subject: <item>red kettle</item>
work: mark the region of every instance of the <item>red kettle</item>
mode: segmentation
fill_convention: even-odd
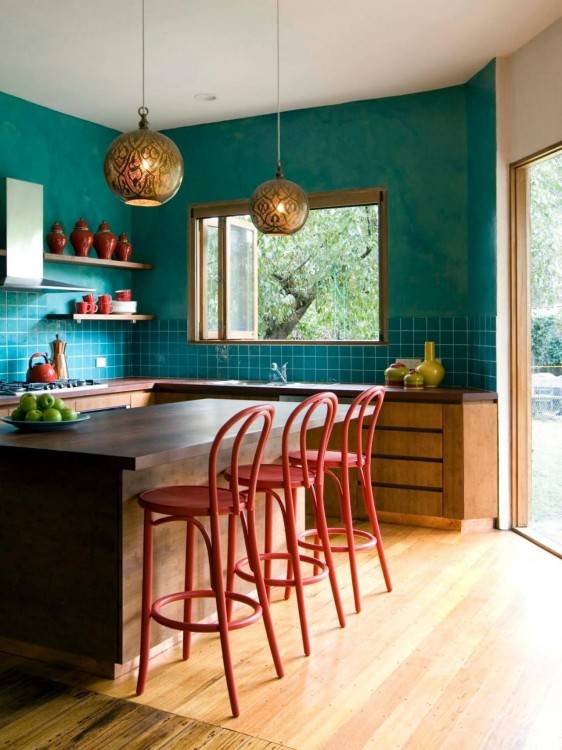
[[[47,383],[57,380],[57,375],[53,365],[49,362],[48,355],[46,354],[35,352],[30,358],[26,377],[26,381],[32,383]],[[33,364],[33,359],[36,357],[41,357],[45,360],[44,363]]]

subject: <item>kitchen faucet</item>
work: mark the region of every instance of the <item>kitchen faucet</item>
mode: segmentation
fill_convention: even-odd
[[[287,362],[280,366],[276,362],[272,362],[270,370],[272,376],[272,380],[278,378],[283,384],[287,384],[288,381],[287,376],[287,370],[288,362]]]

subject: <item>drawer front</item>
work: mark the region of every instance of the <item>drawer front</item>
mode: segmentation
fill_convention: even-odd
[[[100,395],[78,398],[76,400],[76,409],[79,411],[83,411],[93,409],[99,409],[123,405],[130,406],[131,401],[129,393],[117,393],[113,394]]]
[[[442,458],[442,433],[420,432],[411,432],[395,430],[376,429],[373,450],[375,457],[386,456],[400,456],[418,458]]]
[[[3,416],[9,416],[11,412],[17,408],[17,404],[12,405],[14,406],[0,407],[0,417]]]
[[[443,424],[442,407],[440,404],[389,403],[384,403],[379,416],[378,422],[378,426],[411,428],[442,429]]]
[[[374,491],[377,510],[418,515],[442,516],[443,510],[443,496],[441,491],[426,491],[410,489],[379,487],[375,486]]]
[[[442,489],[442,462],[392,459],[373,459],[373,471],[372,476],[373,482],[422,488],[435,488]]]

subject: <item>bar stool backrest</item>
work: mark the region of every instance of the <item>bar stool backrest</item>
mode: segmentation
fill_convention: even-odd
[[[284,476],[288,477],[290,473],[290,463],[289,459],[290,447],[289,442],[292,426],[297,419],[302,416],[299,438],[300,464],[302,468],[305,488],[309,490],[317,476],[321,481],[323,477],[325,454],[333,426],[338,405],[338,400],[336,394],[329,392],[322,392],[307,398],[296,407],[291,414],[284,429],[282,445],[282,459]],[[320,427],[322,431],[317,456],[315,460],[315,470],[313,474],[310,470],[307,452],[309,427],[311,419],[318,410],[325,408],[326,412],[323,425],[315,425],[314,429]]]
[[[270,404],[264,404],[246,408],[232,416],[219,430],[213,442],[209,457],[209,474],[210,504],[211,514],[218,512],[217,457],[225,437],[236,425],[240,425],[233,441],[230,464],[230,475],[229,486],[234,498],[234,512],[239,515],[240,509],[241,489],[238,482],[240,452],[248,432],[254,423],[262,420],[261,430],[258,437],[253,457],[252,466],[249,485],[242,488],[245,498],[246,509],[252,510],[254,506],[259,469],[262,463],[265,447],[270,431],[276,407]],[[244,460],[245,465],[249,462]]]
[[[349,451],[349,443],[352,421],[357,420],[355,427],[355,449],[357,453],[359,466],[370,465],[375,432],[377,421],[384,401],[385,391],[382,386],[373,386],[363,391],[354,399],[347,412],[343,427],[342,452],[343,465],[347,465],[347,455]]]

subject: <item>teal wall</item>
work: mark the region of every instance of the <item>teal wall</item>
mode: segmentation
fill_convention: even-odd
[[[465,315],[468,303],[466,86],[458,86],[426,93],[294,111],[281,115],[285,173],[309,192],[375,186],[389,188],[389,315]],[[138,280],[142,299],[164,319],[180,318],[186,316],[187,252],[187,210],[190,203],[237,199],[249,196],[258,183],[273,176],[275,127],[273,115],[170,130],[166,132],[184,153],[185,177],[180,193],[168,204],[156,210],[133,209],[134,239],[139,252],[157,265],[155,273]]]
[[[495,95],[495,61],[493,61],[466,83],[467,134],[468,160],[467,166],[468,218],[468,287],[469,291],[468,310],[471,314],[495,315],[496,311],[496,121]]]
[[[55,220],[62,221],[68,236],[79,216],[84,216],[94,232],[103,219],[107,219],[115,232],[131,231],[131,211],[111,194],[106,185],[103,174],[103,160],[107,147],[118,133],[114,130],[51,110],[0,92],[0,175],[39,183],[44,186],[44,223],[46,233]],[[129,286],[131,282],[131,272],[76,268],[50,264],[45,264],[45,275],[66,282],[95,287],[99,291],[109,291]],[[49,312],[64,312],[69,310],[69,301],[77,295],[57,294],[44,295],[42,302]]]
[[[105,184],[102,168],[106,148],[117,133],[110,129],[38,106],[32,103],[0,92],[0,175],[39,183],[44,186],[44,223],[46,232],[55,220],[62,220],[68,236],[79,216],[84,216],[94,231],[102,219],[107,219],[115,232],[132,230],[131,212],[110,193]],[[68,342],[69,370],[72,377],[113,377],[129,374],[132,331],[130,324],[119,323],[87,322],[80,326],[68,321],[47,321],[45,315],[54,312],[68,312],[78,293],[60,294],[32,294],[0,291],[0,380],[22,379],[25,375],[27,359],[34,351],[45,351],[57,332]],[[45,275],[56,280],[93,287],[99,292],[131,286],[131,272],[71,267],[45,263]],[[95,357],[99,355],[106,356],[108,366],[105,370],[95,370]]]

